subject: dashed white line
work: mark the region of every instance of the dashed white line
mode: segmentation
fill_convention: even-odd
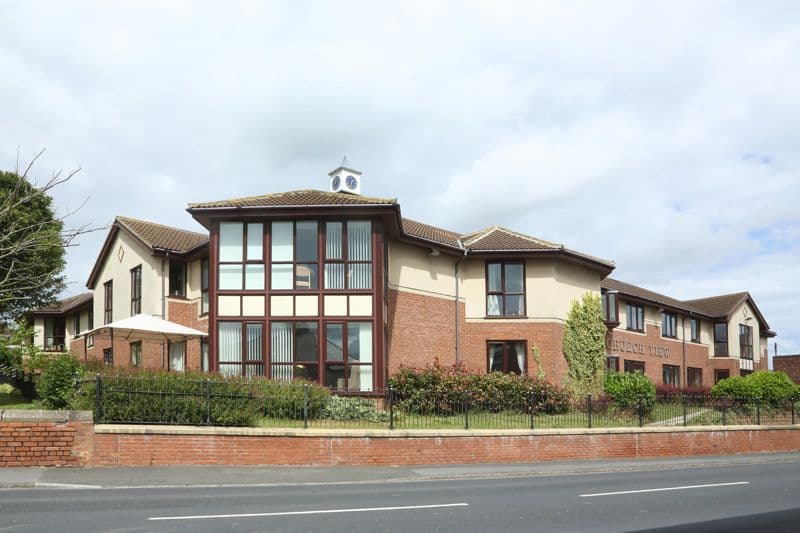
[[[635,490],[611,492],[602,493],[586,494],[579,495],[579,497],[592,497],[603,496],[620,495],[640,493],[683,490],[703,488],[743,485],[750,484],[746,481],[739,482],[711,484],[707,484],[687,486],[683,486],[659,488]]]
[[[172,516],[162,517],[151,517],[147,519],[153,521],[176,520],[220,519],[227,518],[238,518],[263,517],[326,514],[366,512],[408,510],[443,508],[468,506],[468,503],[455,503],[426,505],[404,506],[363,508],[333,509],[261,513],[229,514],[207,515]]]

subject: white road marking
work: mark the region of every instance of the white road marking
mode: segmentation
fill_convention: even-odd
[[[636,490],[611,492],[604,493],[584,494],[578,496],[580,497],[590,497],[603,496],[618,495],[653,492],[683,490],[703,488],[742,485],[750,484],[749,482],[743,481],[741,482],[736,482],[713,484],[709,484],[686,486],[660,488]]]
[[[102,487],[98,485],[78,484],[54,483],[41,483],[37,482],[34,487],[41,488],[52,488],[75,489],[101,489]]]
[[[426,505],[362,508],[338,509],[298,511],[263,513],[229,514],[209,515],[172,516],[166,517],[149,517],[148,520],[156,521],[171,520],[185,520],[208,519],[262,517],[303,515],[345,513],[383,511],[408,510],[440,508],[469,506],[469,503],[457,503]]]

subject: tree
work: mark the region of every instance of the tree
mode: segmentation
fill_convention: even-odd
[[[80,169],[65,174],[60,171],[53,173],[48,181],[40,187],[30,181],[30,171],[43,152],[38,153],[21,173],[18,164],[15,172],[0,172],[0,317],[15,318],[34,308],[51,303],[65,287],[63,271],[65,264],[65,248],[71,246],[76,237],[91,230],[85,226],[65,229],[64,219],[77,211],[73,211],[62,216],[57,216],[52,205],[51,191],[56,187],[69,181]]]
[[[573,300],[571,308],[566,321],[563,339],[563,352],[568,364],[567,384],[576,396],[581,397],[588,394],[600,394],[603,390],[606,351],[605,340],[607,329],[602,316],[601,298],[586,292],[580,302]]]

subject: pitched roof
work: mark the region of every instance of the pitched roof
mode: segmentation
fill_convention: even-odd
[[[116,217],[115,222],[128,230],[144,244],[152,250],[164,250],[181,254],[187,253],[209,242],[208,235],[132,218],[128,217]]]
[[[426,224],[406,218],[402,218],[402,232],[409,236],[456,248],[462,248],[460,240],[461,236],[459,233],[447,230]]]
[[[463,236],[464,245],[467,249],[477,251],[507,251],[511,250],[515,251],[536,250],[558,250],[563,249],[562,245],[533,237],[498,226],[492,226],[483,230]]]
[[[739,292],[730,294],[709,297],[700,299],[688,300],[687,303],[695,307],[707,315],[717,317],[727,316],[737,308],[743,301],[749,297],[749,292]]]
[[[87,292],[81,294],[65,298],[50,305],[41,307],[30,312],[35,315],[42,314],[61,314],[69,312],[82,307],[92,302],[93,298],[93,292]]]
[[[378,198],[338,192],[332,192],[309,189],[277,193],[216,201],[189,204],[188,210],[227,208],[264,208],[287,207],[315,207],[349,205],[397,205],[397,199]]]
[[[622,294],[638,299],[679,310],[705,315],[705,313],[683,301],[627,283],[611,278],[605,278],[601,283],[601,288],[615,290]]]

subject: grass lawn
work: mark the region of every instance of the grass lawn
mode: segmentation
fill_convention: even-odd
[[[20,395],[18,391],[9,387],[0,386],[0,409],[5,410],[10,410],[23,409],[27,410],[34,409],[42,409],[41,403],[37,400],[32,401],[27,399]]]

